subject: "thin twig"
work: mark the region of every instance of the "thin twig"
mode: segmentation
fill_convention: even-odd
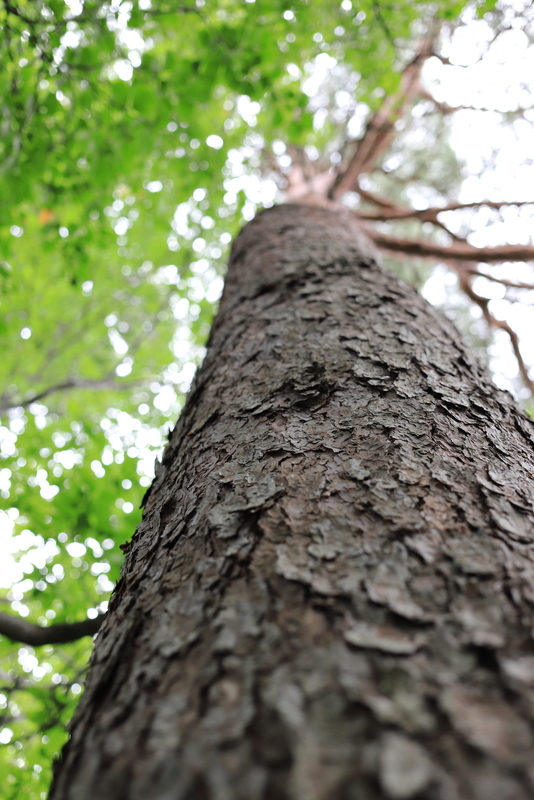
[[[460,286],[470,299],[478,305],[490,327],[497,328],[503,330],[508,334],[521,376],[526,386],[533,395],[534,393],[534,382],[530,377],[528,368],[525,363],[520,350],[518,335],[505,320],[500,320],[495,317],[489,309],[489,305],[490,299],[483,297],[474,291],[472,284],[472,275],[466,270],[462,269],[462,264],[455,267],[459,276]]]
[[[425,88],[421,86],[419,93],[421,97],[428,100],[433,103],[437,110],[444,115],[448,115],[459,111],[466,110],[480,112],[497,113],[509,116],[520,116],[526,112],[532,110],[532,107],[521,107],[507,111],[502,109],[485,107],[479,107],[466,105],[452,106],[438,100]]]
[[[466,272],[475,277],[481,277],[493,282],[498,283],[506,287],[530,291],[534,290],[534,283],[514,282],[485,273],[481,272],[475,268],[464,268]]]
[[[385,208],[383,199],[375,196],[368,192],[364,192],[359,189],[355,190],[364,198],[380,206],[381,211],[373,212],[358,211],[358,216],[362,219],[369,221],[386,221],[416,218],[422,221],[429,221],[433,222],[436,216],[444,212],[485,207],[498,210],[504,207],[534,205],[534,200],[516,201],[493,201],[485,200],[466,203],[450,203],[442,207],[432,207],[425,209],[417,209],[409,207],[402,207],[390,204]]]
[[[133,387],[139,385],[139,381],[118,384],[110,375],[109,377],[97,380],[79,380],[73,379],[48,387],[40,392],[25,400],[10,400],[5,397],[0,405],[0,413],[7,411],[13,408],[26,408],[35,403],[54,393],[76,388],[108,389],[121,390]]]

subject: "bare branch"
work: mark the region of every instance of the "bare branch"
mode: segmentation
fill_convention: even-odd
[[[472,276],[468,274],[462,267],[464,265],[457,265],[456,269],[459,275],[460,285],[469,298],[479,306],[487,322],[491,327],[503,330],[508,334],[523,382],[532,394],[534,394],[534,381],[530,378],[529,371],[523,359],[519,345],[519,339],[517,334],[505,320],[499,320],[493,315],[489,309],[489,305],[490,299],[482,296],[475,292],[472,286]]]
[[[373,0],[373,9],[375,13],[376,18],[386,37],[395,50],[396,48],[395,41],[383,15],[381,10],[380,5],[376,0]]]
[[[464,110],[466,108],[463,106],[450,106],[447,104],[438,100],[425,88],[420,84],[418,93],[422,98],[430,101],[440,113],[444,115],[448,115],[460,110]]]
[[[31,646],[65,643],[75,641],[86,636],[91,636],[97,633],[106,615],[101,614],[94,619],[87,619],[81,622],[67,623],[60,623],[45,627],[27,621],[21,618],[0,612],[0,634],[14,641]]]
[[[382,210],[378,212],[357,211],[359,218],[370,221],[386,221],[416,218],[422,221],[434,222],[438,214],[445,212],[483,207],[487,207],[498,210],[503,207],[530,205],[534,204],[534,201],[492,201],[486,200],[467,203],[450,203],[442,207],[432,207],[425,209],[406,208],[389,204],[385,207],[383,199],[357,188],[358,193],[363,197],[380,206]]]
[[[4,395],[0,404],[0,413],[1,413],[13,408],[27,408],[32,404],[40,401],[51,394],[64,391],[75,388],[110,389],[115,389],[120,390],[138,385],[138,382],[121,383],[117,384],[112,374],[104,378],[96,380],[83,380],[72,379],[49,387],[34,395],[30,398],[22,401],[11,400]]]
[[[437,51],[433,51],[431,55],[436,58],[443,64],[449,66],[463,66],[454,64],[453,63],[448,57],[444,56]]]
[[[365,200],[381,208],[394,210],[398,208],[397,205],[387,198],[369,191],[365,189],[358,183],[354,190]]]
[[[348,191],[357,189],[358,180],[361,174],[369,172],[374,168],[381,155],[386,151],[395,135],[395,124],[397,120],[403,117],[407,108],[413,101],[419,89],[419,78],[422,67],[426,59],[432,55],[431,42],[423,40],[414,58],[405,68],[402,74],[401,86],[398,92],[387,97],[382,106],[370,119],[363,135],[357,143],[355,153],[343,172],[339,174],[330,193],[332,199],[338,199]]]
[[[428,100],[433,103],[437,110],[444,115],[448,115],[458,111],[467,110],[478,112],[498,113],[508,116],[521,116],[526,112],[532,110],[532,107],[521,107],[510,110],[506,110],[495,108],[471,106],[467,105],[451,106],[438,100],[425,88],[421,85],[419,93],[421,97]]]
[[[481,201],[474,201],[467,203],[450,203],[443,207],[435,209],[440,213],[446,211],[452,211],[472,208],[483,207],[483,206],[498,210],[503,207],[530,205],[534,205],[534,200],[517,201],[497,201],[483,200]]]
[[[501,278],[485,273],[481,272],[475,268],[464,268],[464,271],[475,277],[481,277],[493,282],[498,283],[506,287],[520,289],[529,291],[530,290],[534,290],[534,283],[532,284],[521,282],[516,282]]]
[[[401,220],[413,218],[423,222],[429,222],[435,226],[443,230],[456,242],[465,242],[465,239],[454,232],[438,218],[439,209],[433,209],[419,210],[411,208],[405,208],[391,203],[384,198],[361,189],[359,185],[357,190],[361,197],[378,206],[383,210],[376,212],[355,211],[356,214],[360,219],[368,221],[386,221]]]
[[[5,9],[7,13],[17,17],[27,24],[32,27],[39,21],[39,20],[30,18],[21,13],[20,9],[12,5],[8,0],[4,0],[3,4]]]
[[[453,260],[475,262],[500,263],[510,261],[529,261],[534,260],[534,245],[503,245],[492,247],[479,248],[466,243],[458,242],[445,246],[421,239],[405,239],[386,235],[366,227],[367,235],[374,241],[376,245],[384,250],[427,258],[437,258],[446,261]]]

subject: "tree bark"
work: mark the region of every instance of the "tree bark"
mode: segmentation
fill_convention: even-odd
[[[108,616],[97,638],[90,673],[50,795],[55,800],[376,800],[414,797],[426,800],[528,800],[534,794],[534,618],[534,427],[507,394],[497,389],[461,341],[453,325],[412,290],[381,268],[349,212],[291,204],[266,210],[244,228],[234,243],[225,289],[205,359],[148,494],[143,520],[132,541]]]

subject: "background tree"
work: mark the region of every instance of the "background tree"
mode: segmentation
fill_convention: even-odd
[[[388,253],[416,255],[419,284],[430,274],[429,258],[452,265],[471,299],[497,324],[473,272],[484,272],[513,299],[532,288],[508,260],[531,258],[531,248],[499,242],[481,252],[465,241],[485,213],[499,236],[499,216],[509,209],[498,200],[471,208],[457,202],[462,169],[446,141],[452,109],[431,94],[421,75],[425,64],[447,63],[443,52],[458,26],[485,14],[488,46],[515,32],[531,35],[530,11],[485,5],[465,12],[461,22],[435,24],[436,5],[316,4],[257,3],[176,5],[73,3],[3,4],[2,33],[3,126],[2,236],[3,394],[1,490],[6,503],[5,528],[13,527],[22,571],[6,597],[12,611],[39,625],[94,619],[103,610],[122,558],[118,545],[130,537],[141,494],[150,481],[151,461],[162,444],[166,421],[176,415],[206,337],[227,247],[241,220],[251,218],[257,204],[270,204],[280,191],[297,200],[313,189],[340,196],[371,226],[376,243]],[[17,648],[3,639],[5,781],[13,795],[40,796],[48,782],[47,764],[60,745],[79,687],[90,643],[87,638],[67,647]],[[438,18],[458,20],[464,4],[441,3]],[[508,108],[511,128],[528,122],[529,111]],[[445,215],[438,210],[451,204],[462,207]],[[509,275],[490,265],[504,261]],[[520,362],[525,384],[530,387],[526,366]],[[516,213],[527,220],[528,207]]]

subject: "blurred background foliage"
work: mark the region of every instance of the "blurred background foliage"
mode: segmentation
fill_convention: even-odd
[[[167,432],[175,420],[204,347],[220,291],[229,244],[240,226],[260,207],[280,200],[292,148],[302,148],[310,159],[336,165],[343,142],[358,137],[358,127],[399,85],[400,70],[413,55],[415,41],[448,20],[458,26],[462,12],[474,20],[492,11],[493,0],[469,5],[451,0],[378,2],[374,0],[195,0],[112,0],[1,0],[0,5],[0,414],[0,608],[43,626],[86,619],[104,611],[122,562],[121,544],[128,540],[140,518],[139,506]],[[3,800],[45,798],[53,759],[66,739],[66,727],[80,692],[91,643],[90,637],[68,645],[33,648],[15,644],[0,637],[0,783]],[[400,201],[411,188],[434,197],[455,197],[462,180],[462,165],[448,142],[448,128],[436,114],[412,119],[392,145],[387,158],[402,160],[402,169],[383,169],[373,188]],[[391,265],[419,288],[429,279],[432,266],[412,259],[408,265],[393,259]],[[424,124],[425,148],[414,134]]]

